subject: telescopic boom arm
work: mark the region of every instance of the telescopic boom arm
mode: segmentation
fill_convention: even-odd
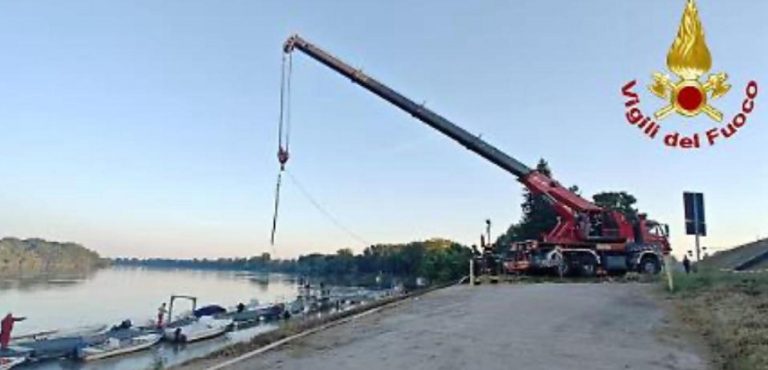
[[[284,51],[289,54],[293,49],[298,49],[330,68],[349,78],[356,83],[373,93],[409,113],[423,122],[458,142],[467,148],[517,176],[521,178],[531,172],[530,168],[473,135],[422,105],[417,104],[399,93],[341,61],[333,56],[298,36],[294,35],[287,40],[284,46]]]
[[[530,189],[533,193],[545,195],[551,202],[560,217],[571,218],[575,217],[575,212],[600,212],[601,208],[572,192],[547,176],[530,168],[491,145],[422,105],[416,103],[371,77],[345,63],[297,35],[293,35],[284,43],[284,53],[290,53],[297,49],[353,81],[369,91],[407,112],[426,124],[451,138],[470,150],[516,176],[520,182]]]

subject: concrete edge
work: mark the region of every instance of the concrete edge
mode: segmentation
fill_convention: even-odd
[[[351,316],[341,318],[287,337],[220,363],[208,368],[210,370],[220,370],[256,356],[290,342],[326,329],[358,319],[380,311],[386,308],[390,308],[396,306],[409,300],[437,290],[461,284],[458,282],[443,285],[405,295],[399,298],[387,303],[373,307]]]

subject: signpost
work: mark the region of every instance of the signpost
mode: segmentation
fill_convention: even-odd
[[[688,192],[684,192],[684,205],[685,213],[686,235],[695,235],[696,262],[700,261],[701,257],[700,246],[700,236],[706,236],[706,228],[703,193]]]

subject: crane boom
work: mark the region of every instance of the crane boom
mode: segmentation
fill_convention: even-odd
[[[520,178],[527,176],[532,170],[525,165],[474,135],[459,127],[440,115],[421,105],[414,102],[380,82],[368,76],[361,71],[350,66],[316,46],[308,42],[297,35],[293,35],[285,42],[284,51],[289,54],[293,49],[298,49],[325,65],[355,82],[369,91],[407,112],[426,124],[437,130],[493,163]]]
[[[585,212],[602,212],[602,208],[576,194],[540,172],[533,170],[517,160],[422,105],[416,103],[391,88],[347,64],[297,35],[293,35],[285,42],[283,49],[285,53],[290,53],[297,49],[344,76],[371,92],[412,115],[424,123],[446,135],[470,150],[516,176],[520,182],[530,189],[533,193],[543,195],[552,205],[562,221],[575,219],[576,213]],[[551,239],[559,239],[557,227],[550,236]]]

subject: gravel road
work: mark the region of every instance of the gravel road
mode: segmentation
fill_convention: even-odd
[[[323,370],[352,369],[370,370],[463,369],[569,369],[706,369],[706,362],[675,328],[663,309],[652,300],[650,292],[651,286],[635,284],[545,284],[511,285],[504,284],[474,287],[460,286],[436,291],[375,313],[303,338],[234,365],[229,369],[304,369]]]

